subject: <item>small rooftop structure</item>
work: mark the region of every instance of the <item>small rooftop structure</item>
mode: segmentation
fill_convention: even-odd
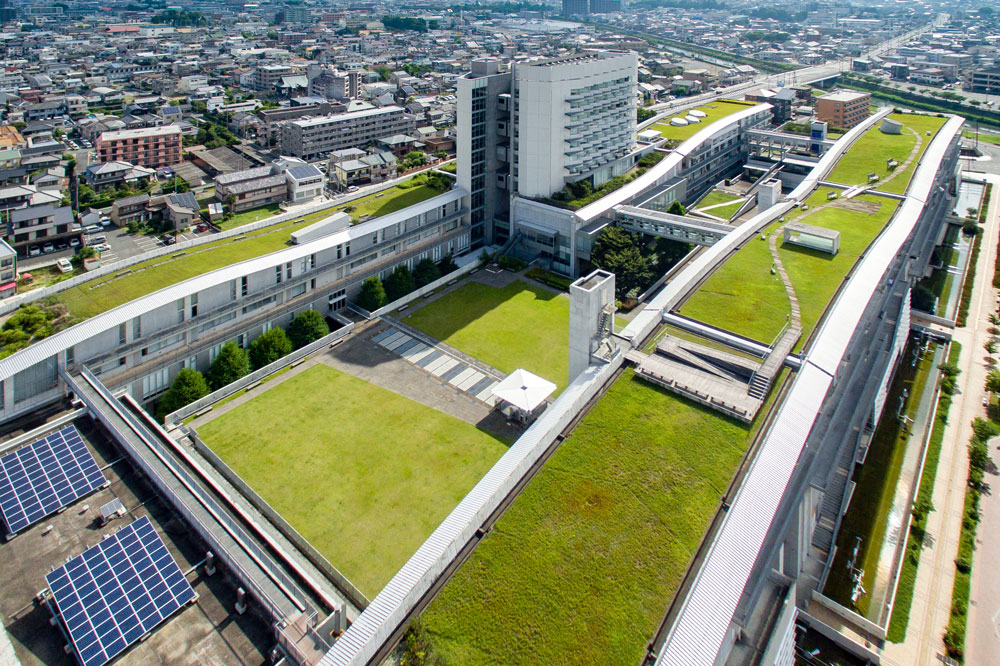
[[[496,408],[506,415],[510,419],[527,423],[537,417],[545,408],[546,400],[557,388],[555,384],[524,369],[517,369],[492,388],[492,395],[497,398]]]
[[[880,131],[885,134],[896,135],[900,134],[903,126],[901,122],[887,118],[883,119],[880,125]]]
[[[783,235],[783,243],[800,246],[835,255],[839,252],[840,236],[841,232],[798,222],[790,222],[784,226]]]

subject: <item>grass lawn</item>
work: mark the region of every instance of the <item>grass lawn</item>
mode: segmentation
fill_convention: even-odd
[[[803,333],[797,347],[801,348],[846,276],[860,256],[883,228],[897,207],[898,202],[881,197],[863,195],[850,200],[856,202],[870,202],[879,206],[878,211],[871,215],[844,208],[831,206],[813,214],[806,214],[800,218],[802,222],[811,225],[840,231],[840,250],[836,256],[796,246],[779,244],[779,254],[792,283],[800,305]]]
[[[524,368],[555,383],[560,391],[568,384],[569,297],[518,280],[501,289],[475,282],[468,282],[458,289],[410,314],[403,320],[408,324],[506,373]]]
[[[397,186],[351,202],[345,205],[344,209],[353,207],[350,211],[354,223],[358,223],[362,217],[367,215],[369,219],[378,217],[392,213],[443,193],[427,185],[420,185],[409,188],[401,188]]]
[[[736,195],[729,193],[716,190],[713,190],[706,195],[696,206],[698,208],[704,208],[710,206],[739,200],[742,201],[742,198]]]
[[[325,365],[315,365],[202,426],[199,434],[213,450],[370,599],[375,595],[503,453],[504,444],[474,426]],[[378,410],[379,419],[371,419],[372,409]]]
[[[234,217],[228,220],[219,220],[217,224],[222,230],[226,230],[259,221],[281,213],[282,212],[279,205],[275,203],[258,208],[243,211],[234,215]]]
[[[422,615],[420,625],[444,665],[499,665],[638,664],[747,447],[749,435],[747,427],[637,380],[630,369],[622,375],[549,460]]]
[[[727,220],[744,204],[744,200],[740,200],[728,205],[724,205],[708,210],[703,210],[703,213]]]
[[[705,113],[706,117],[701,119],[699,123],[683,126],[673,126],[668,123],[674,117],[684,118],[690,111],[682,111],[667,117],[662,121],[657,123],[649,128],[659,131],[662,137],[675,141],[682,141],[692,136],[697,132],[713,122],[754,105],[754,103],[741,101],[727,100],[718,100],[695,108]]]
[[[771,273],[773,261],[768,248],[768,242],[757,235],[751,239],[710,276],[680,309],[684,315],[756,340],[766,344],[770,343],[783,327],[790,312],[790,304],[780,277]],[[764,233],[774,233],[779,225],[773,223]]]
[[[759,362],[762,358],[731,347],[719,342],[701,336],[668,324],[664,324],[642,350],[647,353],[652,353],[655,349],[658,343],[667,335],[687,341],[696,343],[706,347],[724,352],[750,360]]]
[[[289,221],[248,233],[244,236],[208,243],[188,251],[178,259],[168,255],[146,261],[124,270],[134,273],[119,279],[114,279],[114,275],[105,276],[82,284],[55,295],[56,300],[67,305],[71,313],[81,318],[88,318],[168,286],[225,266],[283,249],[287,246],[290,233],[331,215],[344,207],[340,206],[307,215],[299,222]],[[358,208],[371,205],[379,216],[432,197],[440,193],[432,188],[422,186],[403,190],[396,188],[346,204]],[[369,202],[378,196],[378,203]]]
[[[917,140],[906,128],[912,129],[920,135],[921,146],[917,156],[909,166],[884,185],[876,184],[877,189],[895,193],[904,192],[922,154],[940,127],[946,122],[945,118],[912,114],[891,114],[889,118],[902,122],[905,128],[900,135],[883,134],[879,129],[880,123],[865,132],[839,161],[826,180],[850,185],[867,184],[869,173],[876,173],[883,182],[891,173],[887,167],[887,160],[891,158],[901,163],[908,158]],[[930,131],[933,136],[926,136],[925,131]]]
[[[978,141],[981,143],[987,143],[995,145],[1000,145],[1000,135],[981,132],[978,135]],[[977,137],[976,131],[965,130],[967,131],[963,131],[963,137],[975,141]]]
[[[895,416],[895,409],[904,388],[910,392],[904,412],[912,418],[915,414],[933,365],[935,345],[931,345],[916,369],[907,362],[901,363],[886,401],[886,407],[869,447],[865,463],[855,475],[857,485],[837,537],[837,552],[824,591],[828,597],[867,616],[870,609],[875,617],[868,617],[877,623],[881,608],[869,609],[870,593],[874,585],[880,555],[902,465],[910,435],[902,430]],[[851,602],[851,581],[847,566],[858,536],[862,539],[856,566],[866,572],[861,581],[867,591],[858,600],[857,605]],[[910,359],[910,345],[903,353],[903,359]]]

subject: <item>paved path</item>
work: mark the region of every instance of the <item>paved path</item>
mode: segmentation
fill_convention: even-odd
[[[882,663],[894,666],[940,663],[939,656],[945,653],[942,637],[949,617],[955,569],[954,565],[964,508],[964,497],[968,471],[966,447],[972,433],[971,423],[974,418],[986,416],[981,401],[987,368],[984,358],[983,343],[989,338],[987,317],[995,310],[996,290],[991,286],[998,234],[998,207],[1000,203],[1000,179],[996,179],[980,250],[967,327],[954,330],[954,339],[962,344],[963,351],[958,364],[962,372],[949,414],[932,499],[935,510],[929,514],[924,545],[918,569],[906,638],[903,643],[885,645]],[[976,566],[987,569],[986,574],[994,574],[992,569],[981,552],[976,554]],[[969,664],[1000,663],[994,660],[966,659]],[[970,627],[981,618],[970,617]]]

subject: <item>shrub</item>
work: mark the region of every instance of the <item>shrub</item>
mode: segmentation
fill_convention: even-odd
[[[213,361],[207,374],[208,383],[213,390],[217,390],[241,378],[250,372],[250,362],[246,351],[238,346],[234,341],[225,343],[219,353]]]
[[[303,347],[329,334],[329,327],[321,314],[314,310],[306,310],[295,317],[290,324],[287,333],[295,349]]]
[[[438,264],[438,266],[442,275],[446,275],[458,269],[458,266],[455,262],[452,255],[448,253]]]
[[[265,332],[251,343],[248,354],[252,367],[256,370],[276,361],[292,351],[292,343],[283,329],[273,328]]]
[[[553,288],[563,291],[569,291],[572,280],[568,278],[555,274],[538,267],[532,267],[526,274],[527,277],[537,280]]]
[[[197,370],[190,368],[183,368],[176,377],[170,388],[157,403],[157,419],[162,423],[167,415],[186,405],[203,397],[209,393],[209,387],[203,375]]]
[[[513,256],[506,255],[499,257],[497,261],[501,268],[507,269],[515,272],[522,270],[527,266],[526,262],[519,258]]]

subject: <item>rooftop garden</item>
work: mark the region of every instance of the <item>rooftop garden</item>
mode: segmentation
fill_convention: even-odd
[[[670,124],[670,120],[674,118],[683,118],[689,114],[689,110],[682,111],[667,117],[649,128],[660,132],[661,136],[671,141],[680,142],[689,138],[702,129],[713,122],[756,104],[751,102],[721,99],[695,108],[707,114],[699,123],[680,126]]]
[[[279,383],[198,428],[205,442],[319,551],[369,598],[374,596],[503,453],[506,445],[474,426],[402,396],[320,363]],[[376,420],[369,418],[375,404],[380,417]]]
[[[604,197],[644,174],[647,170],[665,157],[666,153],[657,151],[653,151],[644,155],[639,161],[638,165],[625,174],[613,178],[600,186],[595,190],[589,180],[583,180],[568,184],[561,190],[553,194],[550,199],[545,199],[545,203],[572,210],[576,210]]]
[[[836,256],[792,245],[784,245],[779,236],[776,246],[779,257],[789,276],[800,307],[803,333],[799,346],[808,338],[845,277],[865,250],[885,226],[898,206],[898,201],[871,195],[862,195],[849,200],[826,198],[833,188],[820,188],[806,200],[807,209],[792,219],[814,226],[840,231],[840,250]],[[680,309],[685,315],[767,344],[781,331],[790,315],[790,300],[774,267],[775,262],[768,246],[769,235],[781,233],[782,222],[778,221],[750,240],[708,278]]]
[[[358,211],[367,210],[372,218],[393,212],[440,194],[439,190],[425,183],[409,187],[406,182],[370,196],[305,216],[296,221],[280,223],[236,237],[204,244],[188,250],[151,259],[128,268],[119,273],[101,277],[56,294],[53,298],[66,306],[71,314],[81,319],[93,316],[163,288],[219,268],[284,249],[290,233],[322,219],[340,210],[359,215]]]
[[[752,436],[749,428],[641,381],[629,370],[619,378],[537,474],[417,621],[417,640],[439,664],[481,665],[631,664],[640,662],[644,651],[696,551]]]
[[[914,171],[931,140],[948,118],[913,114],[893,113],[888,118],[903,123],[903,129],[900,135],[886,134],[880,131],[880,122],[863,134],[840,159],[828,177],[828,181],[851,185],[868,185],[869,174],[875,173],[878,177],[875,187],[880,190],[895,193],[905,192]],[[899,164],[894,167],[889,166],[890,158]]]

